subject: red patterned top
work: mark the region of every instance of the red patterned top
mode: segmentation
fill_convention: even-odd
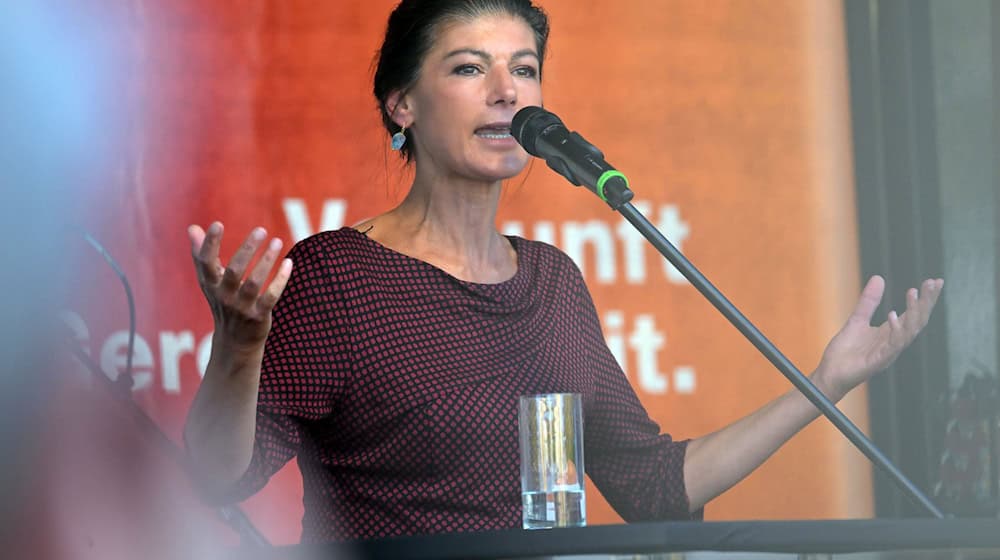
[[[519,266],[513,278],[495,285],[464,282],[429,264],[388,249],[355,230],[346,228],[310,237],[291,249],[294,272],[277,306],[263,361],[253,460],[233,500],[256,493],[279,468],[297,454],[304,481],[303,542],[520,527],[521,519],[517,411],[518,396],[546,392],[580,392],[584,397],[585,471],[626,521],[689,517],[682,470],[686,442],[675,442],[650,419],[606,345],[594,307],[579,270],[567,256],[552,246],[511,236]]]

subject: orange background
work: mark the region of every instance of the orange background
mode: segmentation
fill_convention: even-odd
[[[663,207],[674,207],[689,231],[678,243],[690,259],[807,374],[847,315],[859,290],[843,23],[840,1],[693,1],[547,0],[542,5],[551,17],[552,35],[543,86],[546,106],[597,146],[626,174],[655,224]],[[139,302],[139,333],[148,346],[148,359],[136,359],[141,382],[135,396],[176,441],[199,379],[195,351],[165,352],[165,341],[189,331],[197,345],[211,330],[211,318],[195,283],[184,232],[186,225],[220,219],[227,225],[226,253],[256,224],[287,240],[292,237],[286,211],[288,199],[301,199],[313,229],[319,227],[324,201],[346,203],[346,225],[389,209],[406,191],[408,171],[390,151],[370,91],[370,68],[393,1],[254,0],[235,4],[218,0],[137,2],[126,25],[132,37],[122,109],[128,113],[128,141],[101,196],[107,210],[91,227],[126,267]],[[552,222],[560,248],[570,222],[604,224],[612,234],[614,284],[596,277],[597,251],[588,245],[581,264],[600,312],[620,311],[626,338],[639,315],[650,315],[664,341],[655,358],[669,385],[663,394],[646,390],[637,379],[635,352],[626,352],[626,370],[651,415],[676,438],[694,437],[720,428],[789,389],[789,384],[690,286],[670,281],[653,249],[644,249],[645,280],[631,283],[624,279],[626,246],[617,233],[621,219],[587,191],[574,188],[536,161],[524,176],[508,181],[498,222],[521,222],[530,238],[538,222]],[[866,462],[824,422],[816,422],[744,482],[707,506],[707,519],[863,517],[872,514],[870,473]],[[301,514],[301,482],[292,465],[247,504],[252,517],[275,542],[296,542]],[[75,310],[87,324],[85,340],[95,358],[105,354],[111,332],[127,328],[123,306],[116,297],[78,301]],[[591,489],[589,504],[592,525],[619,520]],[[681,366],[694,368],[696,384],[692,393],[674,391],[672,373]],[[864,395],[858,392],[840,406],[864,427]],[[94,265],[93,282],[112,295],[114,279]],[[168,384],[169,362],[180,365]]]

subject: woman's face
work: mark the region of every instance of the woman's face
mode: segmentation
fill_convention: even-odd
[[[415,142],[418,167],[430,166],[433,173],[441,177],[455,176],[476,180],[496,181],[514,176],[524,168],[529,157],[510,134],[510,124],[515,112],[526,106],[540,106],[542,101],[539,74],[539,60],[533,31],[523,20],[509,16],[484,16],[469,22],[451,23],[441,28],[433,46],[424,59],[417,83],[402,100],[408,113]]]

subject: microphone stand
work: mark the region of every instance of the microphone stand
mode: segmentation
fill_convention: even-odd
[[[803,374],[675,247],[630,202],[634,195],[623,176],[621,181],[610,181],[595,191],[613,210],[617,211],[629,222],[735,327],[802,393],[827,417],[842,434],[885,474],[911,499],[939,519],[943,519],[944,515],[929,498],[918,489],[866,436],[858,427],[854,424]]]

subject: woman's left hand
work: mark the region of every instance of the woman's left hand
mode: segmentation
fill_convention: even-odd
[[[911,288],[906,295],[906,310],[900,315],[890,310],[887,321],[877,326],[870,325],[872,318],[883,297],[885,282],[880,276],[873,276],[866,285],[855,309],[845,326],[832,338],[812,379],[826,391],[835,393],[829,397],[837,399],[868,379],[875,373],[888,367],[914,339],[927,323],[945,282],[940,279],[928,279],[923,282],[920,289]]]

